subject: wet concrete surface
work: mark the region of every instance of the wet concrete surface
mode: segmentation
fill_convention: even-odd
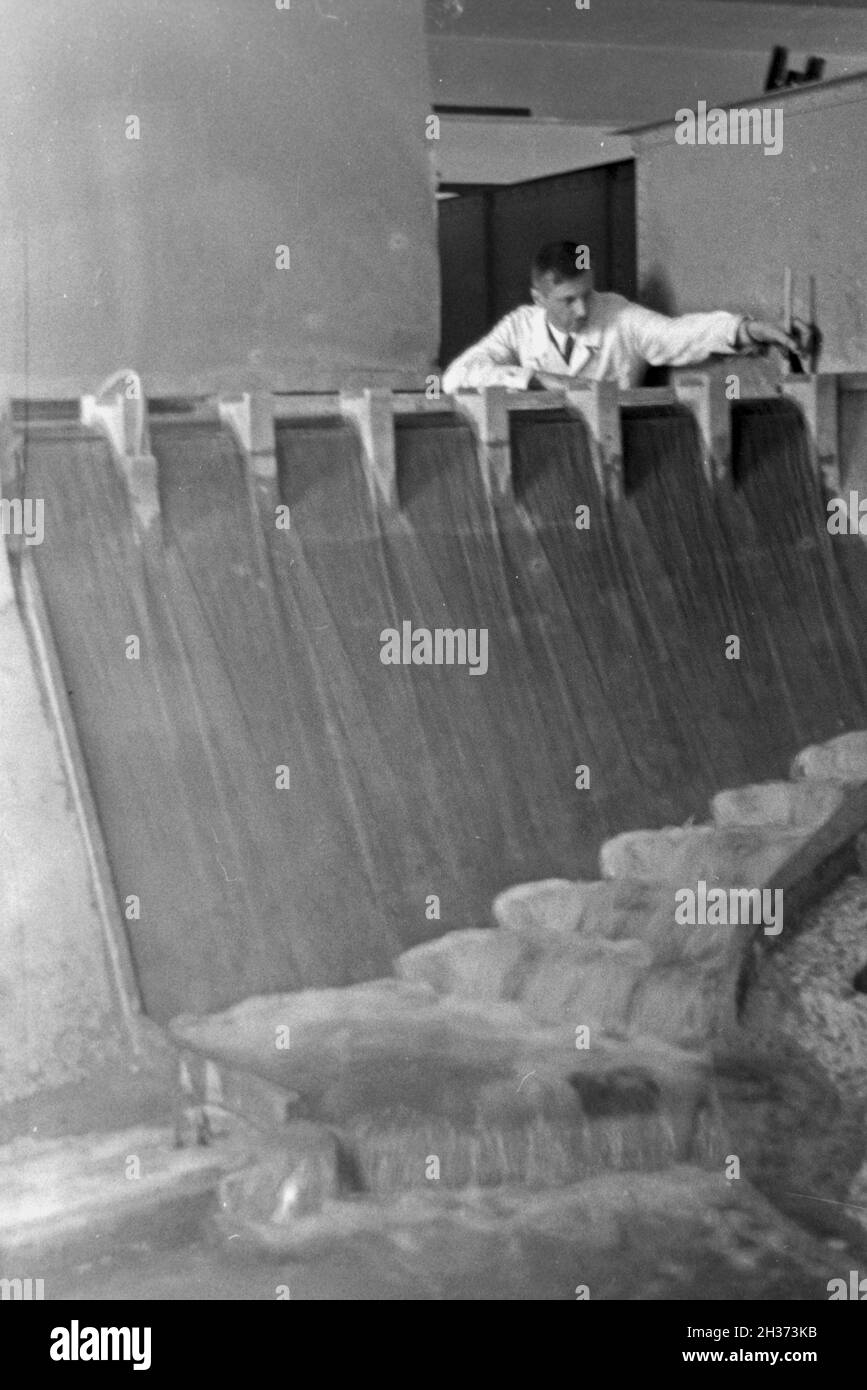
[[[853,1255],[838,1241],[812,1241],[751,1192],[692,1169],[678,1169],[665,1175],[606,1177],[541,1197],[504,1189],[486,1198],[477,1193],[450,1202],[440,1195],[391,1203],[388,1212],[332,1210],[307,1223],[307,1237],[292,1259],[217,1237],[206,1215],[200,1236],[182,1245],[164,1244],[169,1232],[154,1231],[150,1239],[102,1250],[66,1266],[44,1270],[47,1299],[436,1300],[575,1300],[584,1285],[593,1300],[806,1300],[827,1298],[827,1281],[849,1268]]]

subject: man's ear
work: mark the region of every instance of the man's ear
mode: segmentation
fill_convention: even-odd
[[[544,301],[536,287],[531,285],[530,290],[531,300],[538,306],[542,306]]]

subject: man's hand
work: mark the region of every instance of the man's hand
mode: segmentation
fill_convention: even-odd
[[[793,320],[791,334],[783,326],[747,318],[739,324],[736,339],[736,347],[743,350],[759,350],[767,346],[774,346],[787,353],[794,353],[799,356],[808,350],[811,331],[809,325],[800,320]]]
[[[574,384],[575,378],[568,374],[555,373],[544,371],[536,371],[531,379],[529,385],[531,389],[557,390],[562,389]]]

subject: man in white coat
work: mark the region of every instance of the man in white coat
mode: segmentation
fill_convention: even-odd
[[[587,248],[571,241],[545,244],[534,259],[531,271],[531,304],[519,307],[504,317],[484,338],[460,355],[445,371],[442,387],[446,393],[498,385],[519,389],[558,389],[573,379],[614,380],[624,389],[638,384],[646,365],[691,366],[715,354],[729,355],[773,345],[784,351],[798,352],[801,343],[782,327],[728,312],[692,313],[672,318],[637,305],[617,294],[595,291],[592,271],[587,264]]]

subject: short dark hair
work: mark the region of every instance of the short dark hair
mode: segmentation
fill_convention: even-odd
[[[556,284],[576,278],[582,273],[577,266],[577,258],[581,244],[570,240],[547,243],[539,248],[534,257],[531,266],[531,281],[535,285],[546,276],[550,276]]]

